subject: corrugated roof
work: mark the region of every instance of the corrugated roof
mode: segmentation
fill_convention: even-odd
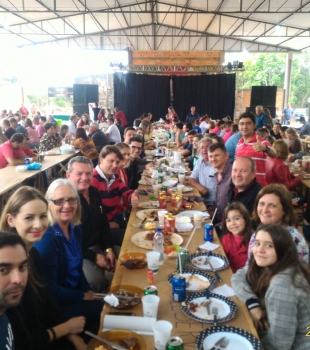
[[[299,51],[310,47],[310,1],[302,0],[169,0],[162,1],[114,0],[0,0],[0,42],[2,47],[37,45],[53,45],[71,47],[79,47],[84,49],[145,50],[218,50],[227,51],[274,52]]]

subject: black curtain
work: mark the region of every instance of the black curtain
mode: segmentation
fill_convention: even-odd
[[[143,74],[126,73],[128,74],[120,73],[114,73],[114,105],[120,108],[125,114],[129,125],[132,125],[134,120],[146,112],[151,112],[153,115],[153,120],[158,120],[165,117],[169,106],[170,94],[170,76],[159,76]]]
[[[218,75],[184,76],[173,76],[173,93],[174,99],[173,104],[174,108],[180,119],[180,120],[185,121],[186,116],[190,111],[190,106],[196,106],[196,111],[201,115],[206,113],[212,117],[212,119],[221,119],[230,114],[232,120],[234,116],[235,98],[235,74],[220,74]]]

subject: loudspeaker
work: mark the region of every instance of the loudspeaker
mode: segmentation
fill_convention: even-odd
[[[85,113],[89,113],[89,109],[88,105],[74,105],[73,107],[73,111],[74,113],[78,113],[80,117]]]
[[[277,86],[252,86],[251,93],[251,104],[250,102],[251,107],[255,107],[258,105],[263,105],[261,106],[268,108],[265,106],[275,106],[276,104],[276,100]]]
[[[80,84],[73,84],[73,103],[75,106],[80,105],[88,105],[88,103],[100,102],[99,101],[99,90],[98,85]],[[87,110],[88,112],[88,107]]]

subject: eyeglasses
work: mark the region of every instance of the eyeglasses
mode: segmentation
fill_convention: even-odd
[[[54,205],[59,206],[63,206],[67,201],[69,205],[73,205],[78,203],[78,198],[74,197],[75,198],[63,199],[55,199],[57,200],[50,199],[51,203],[52,201]]]
[[[136,149],[140,151],[143,149],[141,147],[137,147],[132,145],[130,145],[131,148]]]

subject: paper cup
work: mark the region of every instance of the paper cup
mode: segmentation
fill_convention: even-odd
[[[155,251],[151,251],[146,253],[147,257],[147,261],[148,269],[149,270],[153,271],[154,275],[158,273],[158,272],[159,263],[160,253]]]
[[[180,174],[179,172],[178,179],[180,184],[184,184],[185,179],[185,175],[184,174]]]
[[[151,187],[153,187],[153,191],[155,198],[158,198],[159,197],[159,193],[161,186],[161,185],[156,184]]]
[[[145,317],[157,318],[157,315],[160,298],[156,295],[146,295],[142,297],[143,315]]]
[[[203,214],[201,213],[196,213],[198,214],[194,214],[194,223],[196,228],[201,228],[203,219]]]
[[[162,211],[158,211],[158,216],[159,226],[162,227],[164,226],[164,216],[169,212],[165,210],[160,210]]]
[[[185,187],[183,184],[179,184],[178,186],[177,184],[177,189],[179,194],[182,194]]]
[[[158,321],[152,326],[154,334],[154,341],[155,349],[159,350],[163,350],[166,348],[166,344],[170,338],[171,336],[171,332],[173,327],[171,323],[167,321],[161,320],[162,321]]]

